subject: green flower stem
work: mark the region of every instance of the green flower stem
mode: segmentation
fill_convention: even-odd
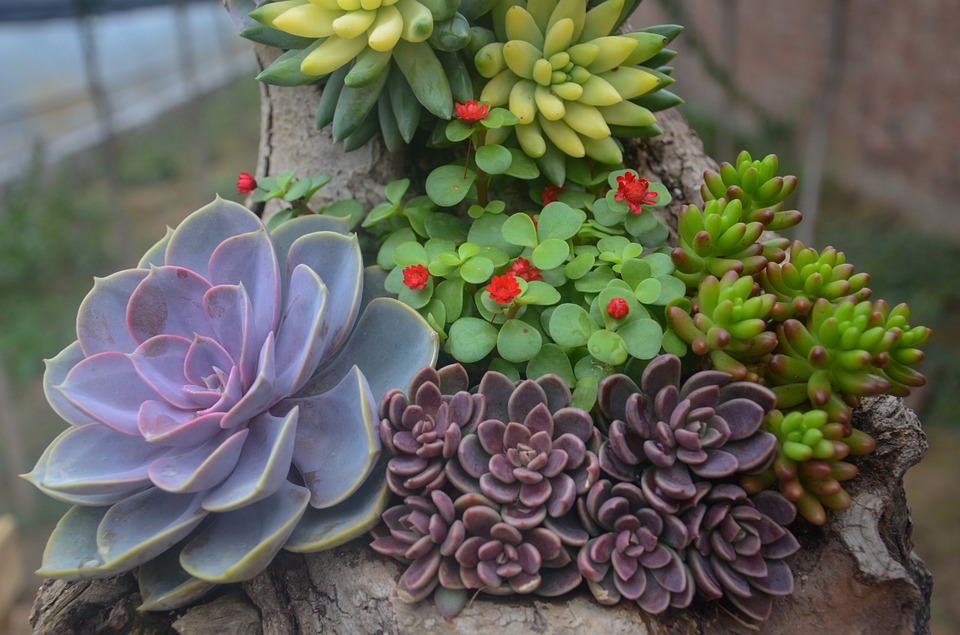
[[[296,217],[304,215],[311,215],[315,213],[306,203],[304,200],[299,199],[294,201],[290,202],[291,207],[294,212],[293,216]]]

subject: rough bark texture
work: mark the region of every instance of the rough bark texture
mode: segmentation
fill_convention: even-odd
[[[794,528],[804,548],[790,561],[797,581],[794,595],[776,600],[771,620],[759,626],[742,621],[721,605],[706,604],[656,617],[645,614],[632,602],[603,608],[584,590],[550,602],[536,597],[501,599],[479,595],[454,621],[443,620],[429,601],[412,607],[399,601],[394,589],[402,567],[368,549],[364,538],[327,552],[305,556],[283,552],[266,572],[243,584],[222,588],[193,607],[168,613],[139,613],[137,586],[132,574],[101,581],[72,582],[46,581],[40,590],[30,619],[36,634],[71,635],[135,633],[306,635],[318,633],[531,633],[711,635],[721,633],[928,633],[931,575],[912,551],[910,518],[902,485],[903,473],[922,458],[928,444],[915,415],[897,398],[868,399],[857,415],[857,425],[878,439],[878,449],[858,462],[862,473],[847,486],[855,504],[848,511],[831,514],[827,526],[818,529],[800,522]],[[405,159],[388,156],[379,144],[348,154],[330,143],[328,132],[316,132],[311,125],[320,91],[312,88],[282,89],[263,87],[262,138],[258,175],[296,169],[299,174],[329,173],[334,181],[321,193],[330,200],[351,195],[370,205],[377,202],[384,184],[410,171],[416,151]],[[664,136],[635,143],[627,152],[627,164],[666,183],[675,200],[664,212],[675,230],[677,212],[682,204],[701,202],[698,187],[704,170],[716,166],[703,152],[702,144],[677,113],[661,114]],[[272,52],[258,50],[262,62]]]

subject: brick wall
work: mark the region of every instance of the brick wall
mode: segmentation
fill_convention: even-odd
[[[848,0],[847,62],[831,127],[827,166],[843,169],[842,182],[882,202],[904,201],[904,212],[915,216],[920,223],[960,238],[960,212],[954,208],[953,196],[960,188],[960,0]],[[827,71],[832,0],[775,1],[767,0],[664,0],[682,4],[691,25],[701,37],[705,49],[718,59],[725,49],[723,7],[736,3],[737,52],[732,69],[741,86],[768,110],[797,124],[798,148],[802,151],[816,101]],[[717,111],[726,102],[722,93],[706,75],[697,56],[685,48],[682,34],[673,47],[681,53],[675,61],[676,92],[701,111]],[[631,21],[635,26],[671,22],[659,0],[646,0]],[[740,117],[741,126],[753,125],[749,118]]]

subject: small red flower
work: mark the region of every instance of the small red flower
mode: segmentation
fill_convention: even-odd
[[[657,193],[648,191],[649,183],[646,179],[641,178],[637,179],[633,173],[628,172],[622,176],[617,177],[618,188],[615,196],[615,200],[626,201],[631,209],[635,214],[639,214],[642,210],[642,205],[649,205],[655,203],[658,197]]]
[[[508,273],[500,276],[493,276],[491,283],[486,288],[490,295],[490,298],[500,305],[510,305],[521,292],[516,277]]]
[[[557,186],[553,184],[549,184],[542,192],[541,195],[543,206],[547,205],[558,200],[559,194],[564,192],[568,189],[565,183],[563,186]]]
[[[629,312],[629,306],[625,299],[616,296],[615,298],[611,299],[607,306],[606,311],[611,318],[619,320],[627,316]]]
[[[527,282],[542,281],[543,279],[538,269],[532,265],[529,261],[519,256],[511,265],[506,272],[506,273],[522,279]]]
[[[489,113],[489,106],[485,103],[482,104],[475,100],[465,102],[465,104],[455,103],[456,117],[468,124],[474,124],[486,118]]]
[[[429,274],[426,268],[421,264],[409,266],[402,271],[403,277],[403,284],[413,290],[420,290],[424,289],[429,278]]]
[[[237,183],[237,192],[241,195],[248,195],[252,194],[253,190],[257,188],[257,182],[253,177],[253,176],[246,172],[240,172]]]

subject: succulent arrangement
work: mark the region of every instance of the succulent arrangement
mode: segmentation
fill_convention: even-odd
[[[220,199],[189,216],[129,269],[98,280],[78,311],[77,341],[47,363],[44,385],[49,404],[71,426],[50,445],[27,478],[49,496],[74,504],[50,537],[40,574],[69,579],[101,578],[137,568],[144,610],[165,610],[193,602],[216,584],[247,580],[264,570],[280,549],[303,552],[328,549],[371,530],[373,550],[403,562],[397,597],[411,604],[431,597],[442,616],[453,618],[477,592],[555,597],[584,585],[601,605],[630,600],[652,615],[704,601],[721,601],[751,620],[766,620],[775,599],[794,590],[788,559],[801,547],[789,528],[797,515],[817,525],[852,502],[841,484],[858,473],[854,457],[872,452],[876,442],[852,423],[861,398],[886,393],[903,396],[926,380],[916,369],[930,329],[910,324],[909,308],[872,299],[868,281],[833,247],[820,252],[772,234],[801,222],[801,212],[784,208],[797,177],[780,175],[774,154],[756,162],[747,152],[703,176],[702,204],[682,208],[675,239],[654,211],[672,203],[668,189],[624,165],[621,139],[659,134],[655,112],[674,106],[667,45],[682,29],[671,25],[627,31],[623,25],[638,3],[631,0],[283,0],[254,7],[242,36],[286,50],[258,79],[281,86],[324,85],[316,123],[350,151],[379,136],[392,152],[418,139],[445,157],[422,182],[393,181],[373,210],[347,199],[322,208],[310,202],[330,178],[241,174],[236,188],[254,202],[283,201],[287,207],[265,222],[244,207]]]

